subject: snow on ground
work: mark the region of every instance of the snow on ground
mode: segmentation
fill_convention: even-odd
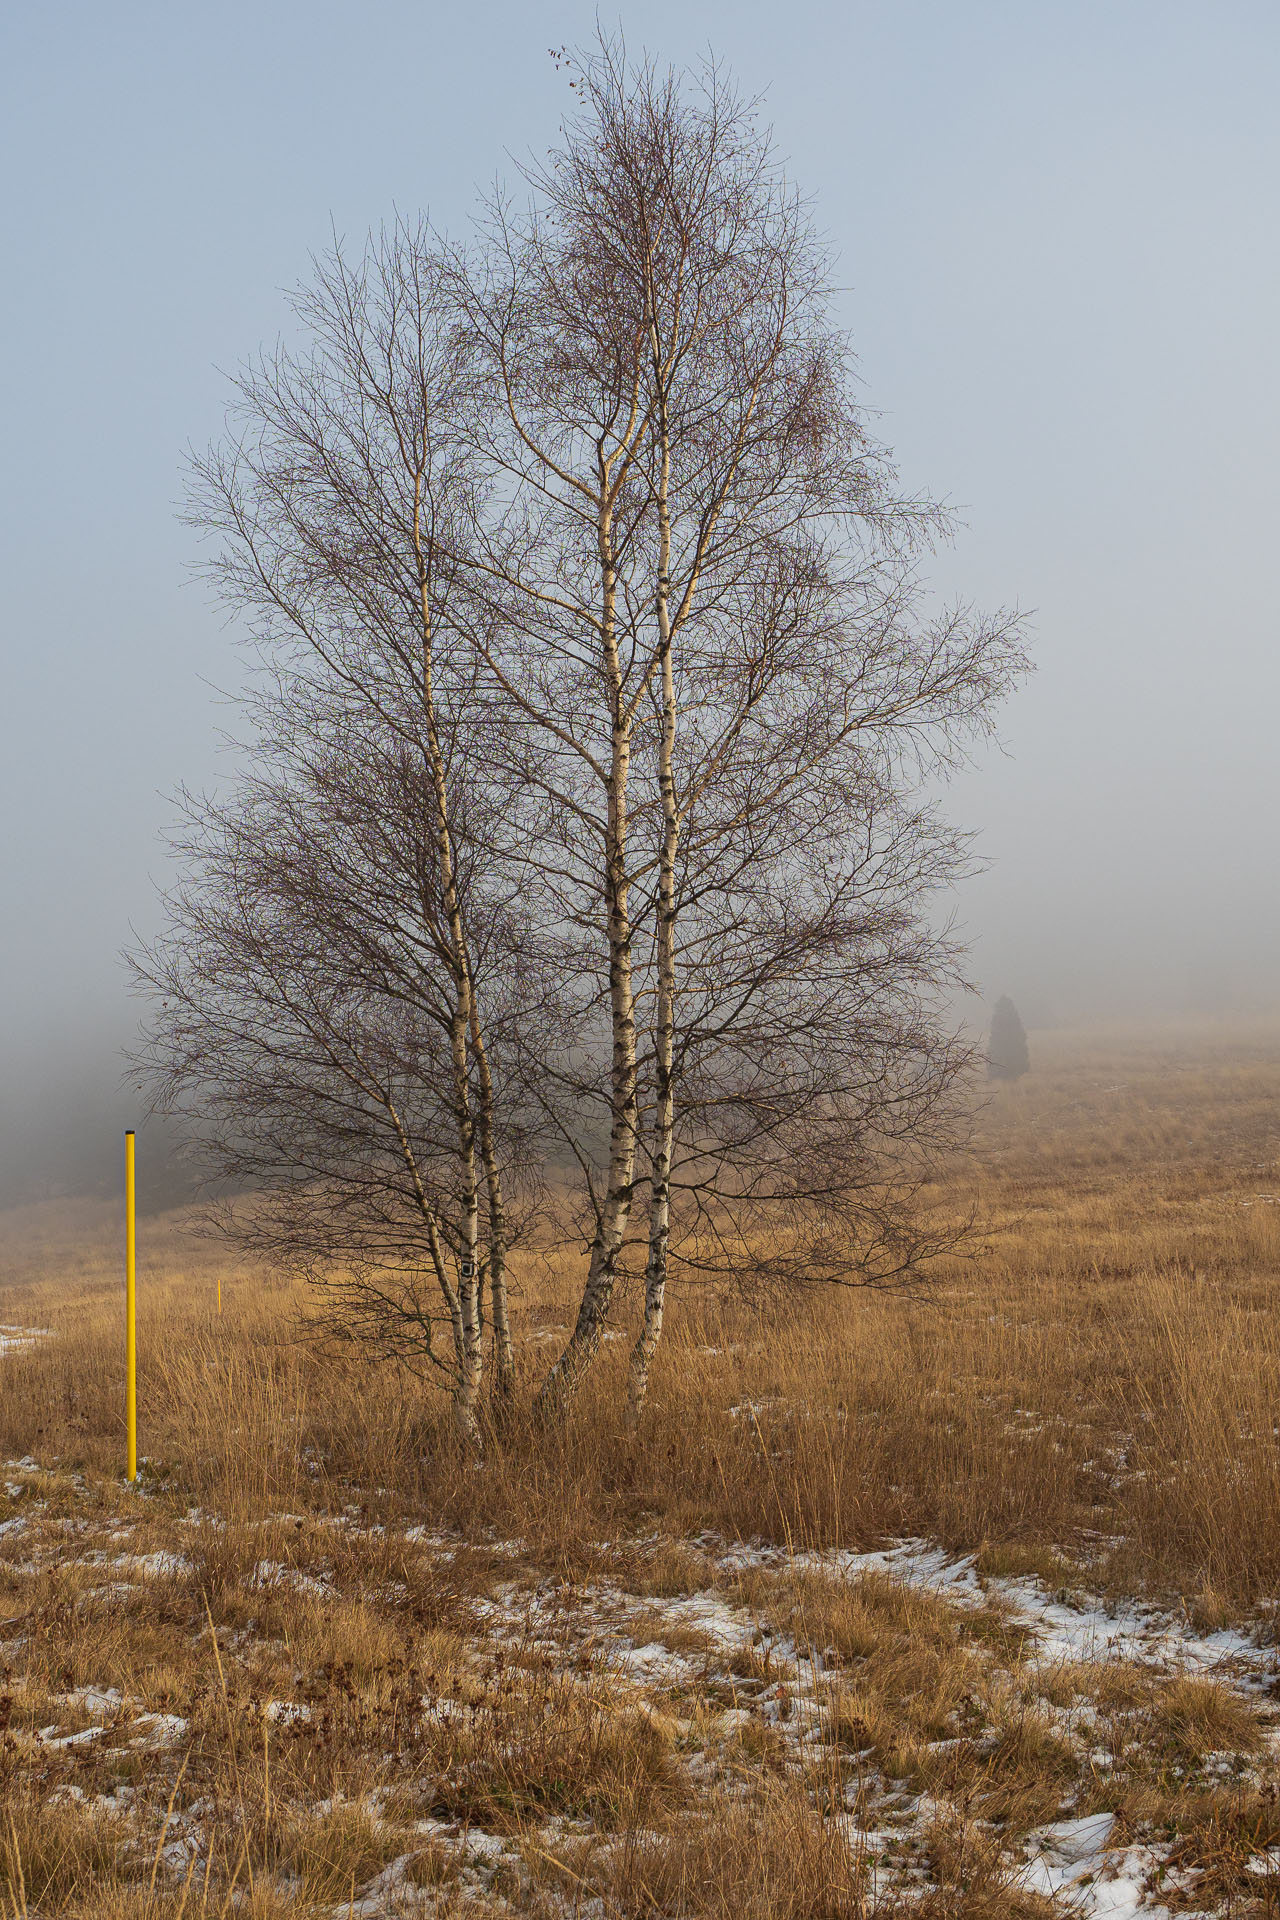
[[[122,1573],[133,1573],[145,1578],[162,1578],[191,1572],[194,1564],[184,1556],[170,1551],[157,1551],[144,1555],[119,1554],[110,1561],[111,1568]]]
[[[1030,1631],[1029,1665],[1048,1667],[1067,1662],[1136,1663],[1162,1676],[1193,1675],[1217,1680],[1252,1700],[1277,1687],[1280,1672],[1277,1650],[1236,1629],[1202,1635],[1184,1619],[1154,1606],[1081,1593],[1065,1597],[1028,1578],[979,1577],[973,1555],[953,1555],[922,1540],[903,1540],[874,1551],[825,1550],[792,1554],[750,1543],[722,1544],[705,1537],[691,1543],[725,1576],[757,1569],[801,1571],[849,1581],[876,1572],[964,1607],[1001,1602],[1011,1624]],[[733,1707],[719,1714],[714,1732],[728,1738],[755,1720],[771,1724],[798,1758],[821,1735],[825,1679],[821,1657],[803,1658],[788,1638],[763,1636],[757,1617],[713,1590],[675,1598],[641,1597],[605,1580],[567,1593],[550,1581],[533,1590],[513,1580],[480,1608],[494,1637],[559,1652],[594,1650],[607,1659],[614,1674],[659,1705],[662,1689],[686,1686],[721,1655],[762,1644],[778,1677],[772,1683],[742,1690],[751,1708]],[[1161,1866],[1160,1854],[1146,1845],[1113,1844],[1114,1814],[1062,1820],[1029,1835],[1022,1886],[1055,1899],[1082,1920],[1168,1920],[1169,1908],[1147,1890]],[[942,1810],[926,1794],[896,1808],[897,1824],[883,1828],[874,1809],[846,1822],[853,1850],[872,1862],[897,1853]],[[682,1653],[665,1645],[694,1629],[706,1638],[706,1652]],[[651,1636],[639,1641],[628,1630],[643,1623]],[[1268,1859],[1259,1855],[1256,1872],[1275,1871]]]
[[[1168,1908],[1144,1896],[1144,1887],[1159,1861],[1150,1849],[1141,1847],[1116,1850],[1108,1846],[1116,1816],[1105,1813],[1048,1825],[1032,1838],[1033,1856],[1021,1881],[1028,1891],[1068,1900],[1081,1920],[1129,1920],[1130,1916],[1144,1915],[1149,1920],[1168,1920]]]
[[[858,1552],[835,1549],[787,1555],[779,1550],[738,1544],[720,1556],[720,1564],[728,1568],[789,1567],[850,1579],[875,1571],[960,1605],[980,1605],[993,1598],[1006,1604],[1012,1620],[1033,1630],[1039,1660],[1045,1664],[1067,1661],[1131,1661],[1226,1679],[1255,1691],[1272,1684],[1279,1671],[1276,1648],[1264,1648],[1237,1628],[1199,1635],[1186,1620],[1158,1608],[1131,1601],[1118,1603],[1084,1593],[1063,1599],[1032,1578],[978,1576],[973,1555],[952,1555],[919,1539],[905,1539],[878,1551]]]
[[[41,1339],[51,1337],[51,1328],[30,1328],[9,1324],[0,1324],[0,1354],[10,1351],[28,1349]]]
[[[275,1585],[286,1585],[297,1591],[323,1597],[332,1596],[332,1586],[324,1581],[279,1562],[263,1559],[257,1562],[254,1570],[253,1583],[257,1586],[265,1588]]]
[[[543,1654],[568,1681],[591,1675],[617,1689],[619,1698],[660,1713],[697,1733],[681,1747],[692,1778],[716,1780],[724,1743],[740,1739],[753,1724],[768,1726],[797,1767],[822,1739],[832,1683],[821,1656],[804,1652],[721,1589],[751,1571],[798,1572],[851,1581],[876,1573],[965,1609],[999,1602],[1011,1624],[1027,1630],[1030,1664],[1137,1662],[1159,1675],[1215,1678],[1251,1702],[1278,1685],[1277,1651],[1237,1629],[1201,1634],[1185,1619],[1142,1603],[1052,1590],[1033,1578],[980,1576],[973,1556],[953,1554],[914,1538],[866,1552],[835,1549],[789,1554],[777,1548],[704,1536],[684,1544],[708,1569],[704,1590],[671,1596],[631,1591],[621,1574],[574,1585],[524,1567],[519,1542],[487,1543],[510,1567],[510,1575],[475,1603],[477,1652],[495,1644]],[[1159,1920],[1168,1910],[1148,1888],[1159,1877],[1159,1852],[1117,1837],[1114,1814],[1092,1813],[1047,1824],[1027,1836],[1019,1883],[1087,1920]],[[86,1748],[107,1737],[144,1751],[178,1747],[189,1729],[176,1714],[149,1711],[111,1686],[83,1686],[61,1696],[68,1715],[34,1737],[49,1750]],[[885,1885],[920,1885],[918,1866],[903,1865],[912,1844],[943,1809],[927,1795],[901,1791],[904,1783],[883,1782],[865,1805],[853,1794],[841,1819],[853,1847]],[[193,1564],[179,1552],[119,1552],[133,1532],[116,1524],[102,1547],[68,1540],[66,1524],[50,1519],[41,1542],[38,1507],[28,1494],[23,1512],[0,1523],[0,1536],[23,1535],[23,1552],[49,1546],[61,1565],[79,1562],[147,1580],[188,1575]],[[515,1868],[521,1856],[513,1839],[434,1819],[418,1829],[455,1852],[467,1891],[480,1899],[497,1873]],[[416,1902],[404,1855],[364,1890],[349,1912],[371,1916],[402,1910]],[[332,1583],[264,1558],[255,1564],[254,1583],[333,1599]],[[432,1561],[454,1557],[461,1539],[422,1525],[400,1531],[405,1547]],[[313,1709],[297,1700],[268,1701],[263,1718],[284,1728],[306,1725]],[[1259,1875],[1280,1872],[1280,1861],[1260,1854],[1254,1866]],[[10,1473],[39,1472],[36,1461],[8,1462]],[[336,1523],[371,1532],[352,1513]],[[186,1522],[211,1520],[193,1511]]]
[[[979,1605],[996,1595],[1034,1638],[1033,1658],[1047,1665],[1066,1660],[1138,1660],[1167,1673],[1206,1673],[1254,1694],[1276,1678],[1276,1655],[1237,1632],[1198,1636],[1183,1620],[1133,1603],[1117,1608],[1094,1596],[1069,1605],[1029,1580],[979,1580],[972,1557],[953,1557],[920,1541],[904,1541],[872,1553],[826,1552],[791,1556],[741,1543],[711,1555],[722,1572],[789,1565],[839,1579],[878,1571],[962,1605]],[[760,1625],[748,1610],[733,1606],[713,1591],[677,1598],[641,1598],[605,1581],[574,1592],[570,1601],[551,1584],[532,1592],[513,1581],[482,1607],[494,1636],[565,1653],[570,1645],[605,1653],[615,1674],[655,1699],[662,1689],[686,1685],[710,1657],[761,1642]],[[1149,1847],[1112,1845],[1112,1814],[1058,1822],[1029,1837],[1025,1888],[1060,1898],[1085,1920],[1124,1920],[1131,1915],[1161,1920],[1166,1906],[1144,1892],[1160,1862]],[[719,1714],[715,1728],[721,1738],[740,1732],[755,1719],[771,1723],[798,1756],[822,1731],[822,1661],[800,1658],[790,1640],[765,1640],[780,1678],[755,1690],[750,1709],[735,1706]],[[898,1825],[881,1829],[869,1821],[849,1821],[851,1844],[865,1859],[881,1860],[940,1811],[925,1795],[903,1804]],[[677,1640],[692,1628],[705,1636],[709,1651],[700,1658],[668,1649],[663,1636]],[[661,1633],[643,1641],[627,1635],[630,1624],[653,1626],[656,1615]]]

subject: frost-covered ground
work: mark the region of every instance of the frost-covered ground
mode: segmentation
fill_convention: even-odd
[[[1188,1622],[1152,1607],[1116,1605],[1085,1593],[1054,1595],[1033,1579],[979,1578],[973,1556],[951,1556],[923,1541],[903,1540],[871,1552],[830,1551],[789,1554],[748,1544],[701,1539],[691,1544],[708,1558],[718,1585],[706,1592],[641,1601],[614,1583],[594,1583],[566,1596],[558,1587],[506,1583],[484,1607],[495,1636],[567,1657],[589,1648],[603,1655],[657,1707],[695,1685],[698,1674],[734,1673],[732,1655],[760,1648],[771,1671],[756,1684],[735,1682],[742,1703],[720,1716],[719,1729],[738,1728],[757,1719],[778,1732],[797,1767],[827,1742],[830,1700],[844,1673],[844,1661],[762,1626],[757,1610],[724,1599],[720,1583],[746,1571],[769,1570],[781,1578],[809,1575],[856,1589],[869,1575],[925,1593],[957,1609],[1000,1607],[1009,1626],[1027,1629],[1023,1672],[1060,1669],[1071,1663],[1137,1665],[1156,1682],[1194,1675],[1229,1690],[1253,1708],[1275,1694],[1280,1673],[1276,1649],[1237,1629],[1198,1634]],[[1158,1890],[1165,1864],[1159,1847],[1126,1842],[1114,1812],[1102,1811],[1042,1824],[1023,1836],[1024,1870],[1013,1878],[1031,1891],[1066,1900],[1081,1915],[1167,1914]],[[905,1839],[924,1830],[939,1810],[934,1795],[904,1793],[891,1777],[867,1801],[859,1775],[859,1810],[846,1818],[854,1853],[874,1866],[903,1856]],[[1244,1868],[1261,1883],[1278,1876],[1280,1847],[1251,1855]],[[1269,1727],[1258,1777],[1272,1781],[1280,1736]],[[891,1883],[927,1882],[927,1873],[915,1865],[871,1875]],[[670,1650],[691,1630],[708,1643],[697,1655]],[[1089,1756],[1095,1769],[1112,1771],[1111,1754],[1097,1749]],[[1203,1757],[1230,1772],[1239,1757],[1219,1753]],[[638,1645],[634,1625],[640,1610],[648,1636]]]
[[[696,1831],[746,1808],[767,1875],[770,1820],[808,1821],[839,1841],[847,1890],[830,1914],[1264,1914],[1280,1894],[1280,1818],[1276,1805],[1278,1655],[1264,1628],[1207,1630],[1155,1607],[1107,1602],[1072,1581],[1052,1591],[1031,1577],[995,1577],[920,1540],[803,1554],[711,1537],[604,1542],[571,1570],[544,1567],[520,1540],[476,1540],[347,1513],[278,1514],[252,1526],[43,1471],[30,1459],[8,1462],[0,1527],[6,1805],[111,1828],[116,1872],[225,1886],[238,1848],[298,1911],[375,1916],[429,1911],[711,1914],[728,1910],[711,1886],[705,1907],[663,1867]],[[670,1884],[667,1910],[643,1892]]]

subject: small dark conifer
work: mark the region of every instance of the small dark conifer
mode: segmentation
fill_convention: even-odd
[[[1012,1000],[1006,996],[999,998],[994,1009],[987,1052],[990,1079],[997,1080],[1015,1080],[1029,1071],[1030,1063],[1026,1032]]]

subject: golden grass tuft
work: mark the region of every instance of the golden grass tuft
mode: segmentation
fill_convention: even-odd
[[[28,1790],[0,1796],[0,1914],[54,1911],[90,1889],[120,1883],[133,1834],[121,1815],[65,1799],[53,1802]]]
[[[1258,1752],[1266,1742],[1257,1715],[1233,1690],[1209,1678],[1182,1675],[1167,1679],[1159,1686],[1150,1719],[1151,1735],[1157,1751],[1164,1750],[1180,1760],[1195,1762],[1212,1753],[1249,1754]]]
[[[585,1890],[602,1898],[606,1913],[618,1920],[867,1920],[866,1878],[854,1851],[835,1826],[817,1816],[807,1797],[792,1783],[781,1783],[749,1802],[714,1796],[697,1814],[661,1833],[634,1833],[607,1849],[568,1851],[568,1860],[534,1856],[531,1864],[571,1897]]]
[[[402,1852],[401,1836],[385,1824],[368,1806],[358,1803],[339,1803],[315,1812],[292,1809],[272,1825],[265,1854],[273,1866],[297,1879],[299,1892],[307,1901],[329,1904],[353,1900],[356,1892]]]

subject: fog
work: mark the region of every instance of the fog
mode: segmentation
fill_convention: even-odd
[[[1028,609],[1038,673],[1003,710],[1002,740],[954,782],[946,803],[985,864],[952,904],[969,937],[979,997],[1012,993],[1029,1025],[1167,1013],[1272,1009],[1280,1000],[1275,721],[1280,682],[1274,576],[1280,274],[1275,246],[1280,20],[1273,5],[915,0],[777,6],[654,0],[622,18],[632,43],[679,64],[711,45],[766,102],[779,144],[835,250],[866,394],[907,483],[955,502],[965,526],[932,571],[941,593]],[[448,9],[400,0],[174,9],[127,0],[111,10],[80,4],[6,10],[3,36],[5,446],[0,1024],[0,1199],[111,1183],[135,1104],[119,1082],[135,1020],[119,949],[156,925],[170,790],[226,779],[226,698],[245,677],[233,634],[188,572],[194,538],[175,520],[184,446],[218,434],[227,368],[286,324],[282,293],[335,230],[355,240],[398,206],[457,230],[506,153],[544,152],[572,98],[547,49],[591,35],[592,0]]]

